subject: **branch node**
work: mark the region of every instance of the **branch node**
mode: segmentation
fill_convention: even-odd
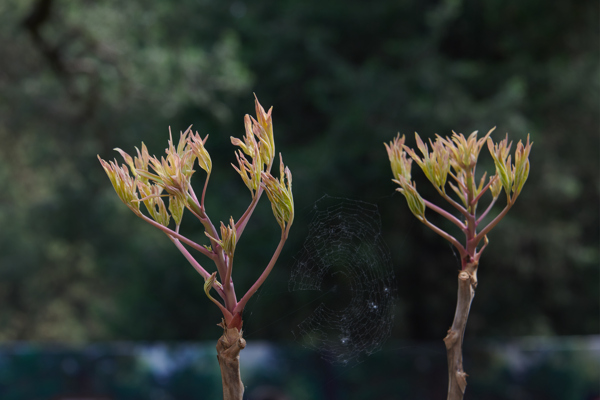
[[[468,374],[461,370],[457,370],[456,373],[457,382],[462,393],[464,394],[467,384],[466,378]]]
[[[459,332],[456,331],[451,328],[450,328],[447,333],[446,337],[443,340],[447,349],[449,349],[458,341],[459,337]]]

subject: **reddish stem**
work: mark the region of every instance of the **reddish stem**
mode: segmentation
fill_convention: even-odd
[[[200,203],[202,210],[205,210],[205,197],[208,183],[210,176],[210,172],[209,172],[206,177],[201,198],[201,203]]]
[[[512,206],[511,202],[505,206],[505,207],[500,214],[499,214],[483,229],[475,236],[474,240],[476,244],[477,245],[498,223],[505,216]]]
[[[248,221],[254,210],[263,192],[263,188],[260,184],[253,198],[251,203],[247,209],[244,213],[236,223],[236,234],[239,241],[239,238],[242,234],[246,226]],[[273,161],[272,159],[267,166],[264,172],[269,174],[272,168]]]
[[[435,232],[447,240],[455,246],[459,252],[461,259],[465,257],[467,253],[464,247],[460,243],[459,241],[452,236],[427,220],[427,219],[423,218],[422,221],[423,223]]]
[[[232,282],[231,278],[233,261],[233,256],[229,256],[227,259],[226,272],[224,283],[230,284],[228,283]]]
[[[459,220],[451,214],[446,211],[440,207],[439,207],[432,203],[424,199],[423,200],[426,206],[444,217],[464,231],[466,230],[466,226]]]
[[[483,194],[488,190],[490,186],[495,180],[496,179],[491,179],[484,187],[478,195],[474,198],[470,204],[473,206],[478,202]]]
[[[289,228],[292,224],[288,224],[287,228],[283,232],[278,246],[269,263],[263,272],[257,280],[246,293],[238,303],[232,312],[236,313],[240,313],[244,310],[245,306],[249,300],[253,295],[260,287],[264,282],[270,273],[274,266],[282,250],[288,235]]]
[[[257,191],[249,206],[244,213],[240,218],[235,225],[236,225],[236,233],[238,240],[244,230],[246,225],[256,206],[263,192],[262,186],[260,186]]]
[[[169,238],[175,245],[188,261],[206,281],[211,275],[197,262],[189,252],[181,243],[178,239],[168,234],[167,235]]]
[[[497,196],[496,198],[493,198],[493,199],[484,212],[477,220],[477,224],[478,226],[481,222],[487,215],[491,210],[493,206],[497,200]]]
[[[180,240],[184,243],[197,250],[209,258],[215,261],[215,253],[211,252],[204,247],[172,230],[168,228],[141,213],[139,215],[142,219],[166,233],[166,234],[171,236]]]
[[[464,183],[460,180],[451,172],[449,172],[449,174],[457,183],[460,188],[463,192],[463,194],[466,194],[467,190],[467,189]]]
[[[445,193],[445,191],[439,190],[438,191],[443,198],[447,201],[455,208],[464,216],[466,217],[468,214],[467,210],[462,206]]]

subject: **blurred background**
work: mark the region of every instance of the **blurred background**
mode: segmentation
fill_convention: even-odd
[[[240,357],[259,373],[246,372],[247,392],[257,399],[423,399],[444,397],[447,376],[443,339],[455,313],[457,260],[447,243],[416,221],[394,186],[384,145],[400,131],[412,147],[416,130],[422,137],[496,128],[493,139],[533,140],[530,177],[515,207],[491,233],[479,270],[479,284],[466,331],[465,369],[470,376],[466,399],[593,399],[599,396],[600,363],[599,174],[599,2],[489,0],[403,1],[252,1],[179,0],[167,2],[135,1],[3,0],[0,4],[0,302],[0,397],[8,399],[44,399],[79,392],[119,399],[167,399],[218,398],[220,380],[214,354],[221,316],[202,291],[203,281],[162,233],[140,220],[120,202],[95,155],[112,160],[116,146],[130,153],[144,141],[152,154],[163,155],[170,127],[175,133],[192,125],[203,136],[210,134],[206,146],[213,159],[213,172],[207,195],[207,209],[214,222],[240,217],[250,200],[248,190],[230,165],[235,159],[229,136],[243,137],[243,115],[254,114],[254,92],[265,107],[274,106],[275,141],[293,175],[296,217],[289,239],[273,273],[246,309],[244,327],[249,346]],[[382,350],[352,366],[332,366],[303,347],[303,340],[291,332],[322,303],[341,310],[349,300],[342,295],[288,290],[291,270],[307,236],[314,203],[326,195],[376,204],[381,216],[382,237],[390,251],[396,296],[391,335]],[[279,228],[264,197],[238,246],[234,276],[238,293],[244,292],[260,274],[278,243]],[[439,200],[421,172],[412,173],[424,198]],[[199,224],[184,218],[184,233],[200,241],[204,236]],[[484,146],[480,163],[492,173],[492,162]],[[375,375],[380,393],[364,391]],[[180,369],[163,367],[175,359],[184,364]],[[201,170],[193,181],[197,187],[203,183]]]

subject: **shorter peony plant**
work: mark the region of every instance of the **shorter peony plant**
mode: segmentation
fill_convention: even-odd
[[[468,138],[453,132],[452,137],[443,138],[437,134],[435,142],[429,141],[431,153],[427,144],[415,133],[416,141],[422,157],[405,144],[405,137],[398,135],[389,145],[385,144],[394,177],[393,181],[400,186],[397,190],[404,195],[410,210],[420,221],[452,244],[460,254],[461,266],[458,277],[458,298],[454,321],[444,340],[447,350],[449,377],[448,400],[462,400],[466,387],[466,376],[462,364],[462,342],[469,312],[477,284],[477,270],[482,252],[488,244],[487,235],[507,213],[515,203],[528,177],[530,166],[528,158],[531,148],[528,135],[525,146],[520,140],[517,146],[513,163],[509,154],[512,143],[508,143],[508,137],[495,145],[490,137],[493,128],[483,138],[477,139],[477,132],[473,132]],[[416,184],[411,179],[411,164],[414,160],[438,192],[460,215],[456,217],[451,213],[421,197],[416,188]],[[496,173],[486,181],[486,172],[477,182],[475,174],[479,153],[485,142],[494,160]],[[465,238],[463,242],[432,223],[425,216],[426,208],[436,212],[457,226]],[[501,212],[490,222],[482,227],[482,223],[498,199],[503,189],[506,194],[507,203]],[[482,197],[489,190],[493,199],[481,214],[477,214],[477,208]],[[446,191],[447,184],[459,200],[453,199]]]

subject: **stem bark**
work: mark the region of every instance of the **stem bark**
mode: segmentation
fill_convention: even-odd
[[[462,400],[467,385],[466,378],[468,376],[463,369],[462,346],[464,335],[471,304],[475,294],[475,290],[477,286],[477,262],[468,263],[458,276],[458,290],[457,305],[453,323],[444,340],[447,352],[449,379],[447,400]]]
[[[222,379],[223,393],[223,400],[243,400],[244,386],[241,380],[240,372],[239,355],[240,351],[245,348],[246,343],[242,336],[243,331],[236,328],[228,328],[224,320],[220,324],[224,329],[223,334],[219,340],[216,347],[217,351],[217,357],[220,367]]]

